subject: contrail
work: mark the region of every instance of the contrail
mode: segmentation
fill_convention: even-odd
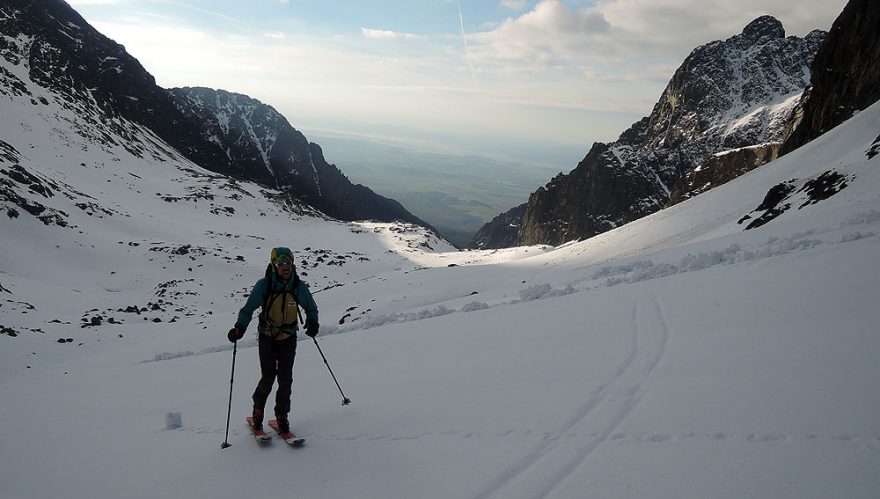
[[[468,64],[471,73],[472,79],[475,79],[475,71],[470,57],[470,53],[469,49],[467,36],[465,31],[463,17],[460,5],[460,1],[456,0],[456,4],[458,9],[460,21],[461,31],[463,39],[465,55],[465,58]]]

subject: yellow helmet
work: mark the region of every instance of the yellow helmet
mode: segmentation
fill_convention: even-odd
[[[278,265],[282,261],[288,260],[292,262],[294,260],[293,255],[290,249],[285,247],[276,247],[271,250],[270,258],[270,262],[274,265]]]

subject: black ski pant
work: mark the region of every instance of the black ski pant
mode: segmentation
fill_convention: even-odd
[[[292,388],[294,359],[295,359],[297,341],[295,336],[279,341],[261,334],[259,340],[259,354],[261,369],[261,378],[253,394],[254,407],[264,409],[276,378],[278,382],[278,388],[276,392],[276,404],[274,410],[276,415],[286,416],[290,411],[290,400]]]

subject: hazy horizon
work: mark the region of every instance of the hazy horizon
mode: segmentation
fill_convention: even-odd
[[[337,166],[352,182],[366,185],[375,192],[400,202],[407,210],[434,226],[448,240],[460,247],[470,243],[477,230],[497,215],[527,201],[530,193],[546,183],[557,173],[571,171],[587,151],[580,148],[547,145],[533,149],[519,159],[444,152],[440,150],[428,152],[414,148],[402,141],[392,141],[355,135],[312,130],[301,130],[309,140],[320,145],[328,162]],[[504,170],[503,178],[499,178],[498,170]]]

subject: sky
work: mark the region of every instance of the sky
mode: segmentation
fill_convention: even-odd
[[[827,30],[845,5],[845,0],[458,0],[389,0],[385,1],[321,0],[68,0],[96,29],[125,46],[164,87],[203,86],[242,93],[274,106],[299,130],[333,132],[409,144],[421,149],[495,156],[506,148],[526,144],[582,146],[584,154],[593,141],[612,141],[634,122],[650,112],[676,68],[695,47],[740,33],[745,25],[760,15],[770,14],[782,21],[788,35],[802,36],[815,28]]]

